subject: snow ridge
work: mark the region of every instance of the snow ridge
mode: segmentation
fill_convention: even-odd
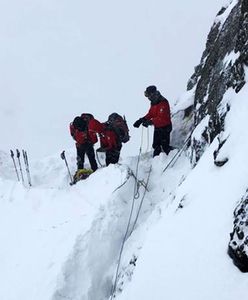
[[[111,293],[113,282],[113,274],[115,274],[117,259],[119,255],[120,247],[123,241],[125,230],[130,213],[133,188],[135,184],[135,180],[132,175],[127,182],[111,196],[106,205],[101,207],[89,230],[85,234],[78,237],[72,253],[64,266],[62,274],[58,284],[59,288],[55,293],[52,299],[57,300],[62,298],[79,300],[94,299],[109,299]],[[171,193],[171,186],[164,187],[159,198],[152,195],[157,189],[157,185],[161,186],[162,181],[156,182],[158,174],[162,172],[162,166],[172,158],[173,153],[168,157],[162,156],[152,162],[149,157],[145,156],[142,158],[139,168],[139,178],[146,179],[149,172],[149,165],[152,163],[152,168],[157,170],[152,172],[151,179],[147,187],[149,191],[145,197],[144,206],[142,206],[140,216],[135,227],[135,235],[145,223],[156,207],[157,203],[161,201]],[[131,263],[133,257],[138,258],[138,251],[127,254],[130,250],[124,246],[124,262],[121,262],[121,271],[118,277],[117,292],[122,290],[126,280],[130,280],[132,275],[130,271]],[[140,185],[139,194],[134,204],[134,213],[131,222],[130,230],[134,224],[141,199],[145,188]],[[178,174],[174,174],[173,179],[173,188],[178,183],[183,171],[179,169]],[[127,242],[127,246],[133,239],[133,233],[129,231]],[[135,166],[137,158],[133,158],[130,162],[130,166]],[[117,169],[128,170],[124,163]],[[142,247],[142,241],[138,240],[138,245],[136,249]]]

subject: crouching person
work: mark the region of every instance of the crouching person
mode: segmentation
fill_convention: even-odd
[[[114,164],[118,163],[120,157],[120,153],[122,146],[120,139],[116,133],[105,123],[104,126],[104,130],[100,138],[101,147],[97,151],[101,152],[105,152],[105,161],[107,167],[110,164]]]
[[[101,147],[96,151],[107,153],[106,154],[106,159],[105,157],[106,167],[110,164],[114,164],[118,163],[120,157],[120,153],[122,148],[122,143],[124,143],[128,142],[130,138],[129,135],[129,131],[125,118],[120,115],[116,113],[112,113],[108,118],[107,122],[103,123],[103,130],[100,136]]]

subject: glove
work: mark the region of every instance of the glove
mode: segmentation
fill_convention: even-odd
[[[142,123],[142,125],[145,127],[149,127],[147,126],[153,125],[152,121],[150,120],[145,119]]]
[[[139,127],[142,123],[144,119],[145,118],[141,118],[137,120],[133,125],[135,128],[139,128]]]

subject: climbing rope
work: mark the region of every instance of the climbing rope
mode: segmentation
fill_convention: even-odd
[[[152,166],[150,166],[150,168],[148,172],[148,175],[147,180],[144,186],[145,187],[143,195],[138,209],[137,214],[135,219],[131,230],[129,236],[131,235],[135,227],[141,210],[146,193],[148,191],[147,187],[149,182],[152,169]],[[181,149],[178,150],[178,151],[173,157],[167,165],[163,171],[164,173],[168,168],[169,166],[173,166],[177,160],[178,160],[188,143],[192,135],[194,128],[189,135],[184,142],[184,143]]]
[[[112,287],[110,300],[113,300],[116,290],[117,283],[120,265],[123,251],[125,243],[127,239],[133,232],[138,220],[140,213],[144,200],[147,191],[148,191],[147,187],[149,182],[152,169],[152,165],[150,166],[147,179],[145,183],[142,181],[138,180],[138,172],[143,142],[143,129],[142,127],[141,142],[138,158],[137,161],[135,173],[129,168],[128,176],[127,177],[124,183],[115,190],[115,191],[123,186],[128,181],[131,176],[133,176],[135,181],[134,185],[134,189],[132,203],[128,221],[124,237],[122,241],[121,247],[118,259],[114,283]],[[181,155],[191,136],[193,132],[193,129],[189,136],[185,141],[182,148],[178,150],[178,151],[173,157],[167,165],[163,171],[164,172],[167,170],[170,165],[174,164]],[[141,184],[144,188],[144,192],[141,199],[131,230],[129,231],[131,225],[131,221],[133,214],[135,200],[139,198],[140,195],[139,190]],[[148,133],[148,139],[149,137],[149,131]]]
[[[147,145],[146,152],[148,152],[150,142],[149,139],[149,127],[147,127]]]
[[[135,227],[141,210],[144,200],[147,190],[148,191],[147,187],[149,182],[152,169],[152,165],[151,165],[148,172],[148,176],[145,184],[144,192],[141,199],[138,209],[135,220],[134,220],[132,228],[130,231],[129,236],[133,233]]]
[[[143,146],[143,138],[144,132],[144,128],[142,125],[141,136],[140,148],[140,152],[141,154],[141,150]]]
[[[128,178],[122,186],[127,182],[131,175],[134,177],[135,183],[134,187],[134,191],[131,208],[127,225],[124,237],[122,243],[118,259],[117,267],[116,271],[114,284],[112,288],[111,295],[111,300],[113,299],[116,289],[119,271],[122,255],[125,243],[127,239],[132,233],[137,223],[137,222],[142,206],[147,190],[148,192],[147,186],[149,182],[151,172],[152,168],[150,165],[150,167],[147,178],[146,183],[140,183],[138,182],[142,182],[137,179],[138,168],[139,164],[139,159],[138,159],[136,167],[136,172],[135,176],[132,172]],[[141,184],[144,188],[144,192],[137,211],[131,230],[129,230],[131,225],[132,216],[133,216],[134,205],[135,201],[139,196],[138,186],[141,186]],[[140,152],[141,154],[141,149]]]
[[[123,240],[122,241],[121,247],[118,259],[114,283],[112,287],[110,300],[113,300],[114,295],[116,291],[117,282],[118,278],[119,271],[122,255],[125,243],[127,239],[130,227],[133,214],[134,206],[135,201],[139,195],[139,188],[141,184],[139,180],[137,179],[138,177],[138,172],[141,154],[142,150],[143,138],[143,130],[142,130],[140,147],[136,166],[135,173],[129,168],[129,177],[127,177],[126,181],[120,186],[122,186],[127,182],[131,175],[134,177],[134,186],[132,202],[131,208],[127,224],[126,229]],[[137,217],[136,215],[135,221],[137,222]],[[148,184],[148,180],[147,182],[146,186]],[[132,231],[133,229],[135,227],[132,227]],[[145,188],[146,192],[147,188]],[[142,201],[143,203],[143,199],[142,197]],[[141,204],[139,207],[141,208]]]
[[[124,182],[115,189],[112,193],[114,193],[125,185],[129,179],[131,175],[130,176],[129,172]]]
[[[171,166],[173,166],[179,158],[183,152],[189,141],[190,140],[194,129],[193,129],[190,134],[186,139],[184,142],[183,146],[179,149],[166,166],[163,171],[163,173]]]
[[[96,156],[98,163],[100,166],[101,167],[105,166],[101,163],[101,162],[98,155],[98,152],[96,150]]]
[[[117,267],[115,275],[114,285],[112,286],[111,295],[110,299],[112,300],[114,296],[116,289],[117,282],[120,265],[122,255],[125,243],[127,238],[130,225],[133,212],[134,207],[135,197],[137,186],[136,179],[135,182],[134,187],[134,191],[131,208],[127,225],[124,237],[122,241],[121,247],[118,259]],[[140,149],[139,154],[136,167],[136,176],[137,174],[138,168],[141,151],[141,146]]]

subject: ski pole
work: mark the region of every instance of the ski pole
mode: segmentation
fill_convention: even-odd
[[[29,180],[29,185],[31,186],[32,185],[31,182],[31,178],[29,164],[27,153],[27,151],[25,151],[26,160],[28,172]]]
[[[27,151],[22,150],[23,157],[25,165],[26,173],[29,185],[30,186],[32,186],[31,181],[30,171],[29,166],[28,160]]]
[[[19,165],[21,175],[22,181],[23,185],[24,183],[24,179],[22,169],[20,158],[20,151],[17,149],[16,148],[17,157]]]
[[[16,164],[14,156],[14,152],[11,150],[10,149],[11,157],[13,161],[14,166],[18,181],[20,181],[20,179],[16,165]]]
[[[69,168],[65,154],[65,151],[62,151],[61,155],[60,155],[62,160],[64,160],[69,174],[71,181],[72,184],[73,180],[73,179]]]

